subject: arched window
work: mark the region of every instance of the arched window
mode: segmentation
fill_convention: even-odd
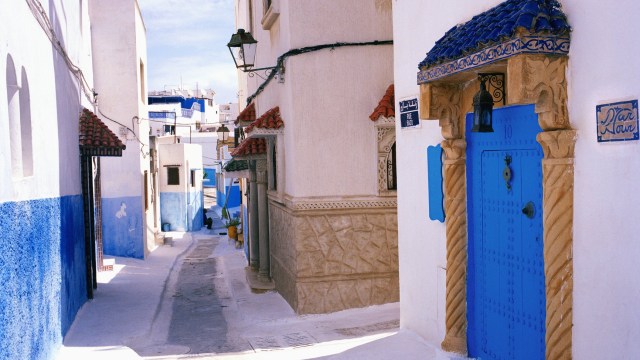
[[[19,85],[15,65],[11,56],[7,54],[6,75],[7,98],[9,121],[9,135],[12,176],[18,178],[33,175],[32,129],[31,120],[30,91],[28,79],[25,68],[21,68],[21,85]]]
[[[394,142],[389,153],[387,157],[387,190],[397,190],[397,183],[396,160],[396,143]]]
[[[11,56],[7,54],[6,71],[6,77],[7,97],[9,121],[9,130],[10,152],[12,175],[14,177],[21,177],[23,173],[22,166],[20,115],[20,96],[19,91],[20,89],[17,81],[17,77],[13,60]]]
[[[393,126],[393,118],[385,119],[386,123],[380,123],[376,124],[378,148],[378,194],[381,196],[395,196],[397,188],[396,159],[396,144],[395,129]]]
[[[30,94],[29,83],[25,69],[23,66],[21,73],[21,86],[19,91],[20,115],[21,152],[22,156],[22,176],[33,176],[33,162],[32,139],[32,126],[31,113]]]

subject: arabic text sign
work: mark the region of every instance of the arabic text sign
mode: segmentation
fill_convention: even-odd
[[[402,128],[416,127],[420,125],[419,114],[419,107],[417,98],[408,98],[410,99],[403,100],[399,102],[400,117],[401,123]]]
[[[596,106],[597,124],[597,136],[598,142],[638,140],[640,138],[638,116],[638,100],[633,100],[629,101],[619,102],[601,105]]]

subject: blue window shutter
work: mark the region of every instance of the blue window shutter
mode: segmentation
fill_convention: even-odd
[[[428,171],[428,182],[429,204],[429,218],[432,220],[437,220],[443,223],[445,218],[444,207],[443,181],[442,168],[443,164],[442,157],[442,149],[440,145],[430,146],[427,149]]]

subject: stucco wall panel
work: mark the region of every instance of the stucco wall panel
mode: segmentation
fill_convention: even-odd
[[[355,42],[392,39],[391,7],[377,7],[375,1],[365,0],[352,0],[346,2],[342,0],[304,1],[288,0],[290,13],[294,16],[290,16],[290,28],[291,44],[293,48],[335,42]],[[356,31],[354,28],[354,24],[358,24]]]
[[[272,278],[276,280],[276,289],[295,310],[297,304],[297,298],[295,286],[296,282],[295,272],[297,264],[300,260],[295,258],[295,230],[300,225],[299,220],[292,216],[284,207],[272,202],[269,207],[270,221],[270,239],[271,261],[271,270]],[[307,225],[304,222],[303,227]]]
[[[640,221],[628,221],[627,214],[637,214],[640,188],[640,142],[598,143],[595,111],[596,105],[640,98],[640,70],[636,60],[640,52],[637,33],[628,30],[628,24],[634,21],[640,13],[640,3],[632,0],[623,0],[615,4],[625,11],[614,12],[604,2],[590,1],[563,0],[562,4],[573,29],[568,71],[568,111],[572,127],[579,131],[575,149],[574,221],[573,268],[574,287],[573,316],[573,355],[574,359],[591,358],[620,358],[640,356],[640,343],[634,340],[640,337],[640,326],[637,303],[629,300],[640,298],[640,278],[633,276],[637,271],[637,260],[640,256],[640,244],[637,240],[640,232]]]

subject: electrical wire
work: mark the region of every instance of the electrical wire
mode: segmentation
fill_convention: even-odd
[[[97,108],[99,113],[105,118],[117,124],[126,129],[133,134],[135,138],[141,145],[141,153],[145,159],[147,154],[144,151],[144,147],[149,145],[141,141],[135,132],[135,125],[134,120],[137,119],[139,125],[139,118],[135,115],[132,119],[132,129],[104,114],[98,106],[97,94],[90,85],[81,69],[73,63],[61,42],[58,38],[47,14],[39,0],[25,0],[28,6],[37,22],[43,30],[53,46],[62,57],[68,69],[76,78],[82,91],[87,99],[93,106]]]
[[[61,42],[57,36],[49,18],[40,1],[36,0],[26,0],[26,2],[36,20],[54,47],[62,57],[67,67],[77,80],[82,91],[89,102],[94,106],[96,94],[88,82],[81,69],[73,63]]]
[[[104,114],[101,110],[99,106],[97,106],[97,100],[96,103],[96,107],[98,111],[99,114],[106,119],[124,128],[133,134],[135,140],[141,145],[140,150],[143,157],[144,159],[149,154],[144,152],[144,146],[149,147],[149,145],[142,142],[135,132],[134,129],[132,129],[125,125],[120,122],[119,122]],[[139,120],[139,117],[133,115],[132,120],[132,124],[135,118]]]
[[[278,57],[274,71],[271,71],[265,80],[256,90],[252,95],[247,98],[247,106],[260,94],[277,74],[279,69],[283,68],[284,60],[289,57],[325,49],[333,49],[341,47],[366,46],[393,45],[393,40],[375,40],[377,41],[365,42],[339,42],[331,44],[325,44],[299,48],[290,50]]]
[[[136,141],[141,145],[140,150],[144,159],[149,154],[144,152],[144,146],[149,147],[149,145],[142,142],[135,132],[135,119],[140,125],[140,119],[137,115],[132,117],[132,129],[104,114],[98,106],[97,94],[91,86],[80,68],[73,63],[66,50],[57,36],[53,26],[47,14],[39,0],[25,0],[35,19],[43,30],[53,46],[62,57],[67,67],[77,80],[81,90],[89,102],[98,110],[99,114],[108,120],[114,122],[132,133]]]

